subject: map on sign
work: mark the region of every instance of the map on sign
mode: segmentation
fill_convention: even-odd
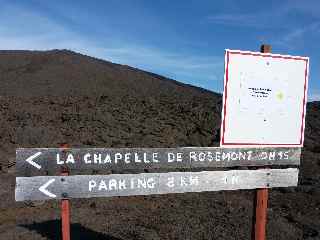
[[[220,145],[225,147],[242,145],[245,146],[259,146],[263,145],[274,146],[284,146],[303,147],[304,127],[305,110],[307,99],[307,92],[309,59],[306,57],[300,57],[284,55],[250,52],[244,51],[226,50],[225,61],[225,73],[221,133]]]

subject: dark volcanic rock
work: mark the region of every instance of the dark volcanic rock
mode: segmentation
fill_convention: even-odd
[[[63,142],[75,147],[165,147],[188,146],[218,146],[221,110],[221,95],[200,88],[192,87],[158,75],[130,67],[111,63],[65,50],[54,50],[45,52],[23,51],[0,51],[0,127],[0,198],[0,239],[58,239],[59,233],[51,233],[59,224],[59,206],[57,202],[47,202],[43,205],[18,203],[14,205],[14,171],[15,147],[56,147]],[[94,239],[248,239],[251,233],[252,191],[175,194],[159,196],[110,198],[106,199],[86,199],[72,200],[72,217],[74,236],[90,236]],[[317,239],[320,226],[320,147],[319,143],[320,131],[320,102],[308,103],[307,109],[305,147],[303,152],[299,187],[279,190],[271,190],[269,208],[268,239]]]

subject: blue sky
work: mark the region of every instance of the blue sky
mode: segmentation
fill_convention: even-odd
[[[170,0],[144,1],[140,0],[70,1],[65,0],[45,1],[6,1],[0,0],[0,49],[29,49],[36,50],[59,49],[68,49],[118,63],[125,64],[160,74],[187,83],[222,93],[224,64],[224,52],[225,48],[245,50],[259,51],[259,46],[264,42],[272,45],[274,53],[306,56],[310,58],[309,100],[320,100],[320,52],[319,48],[320,38],[320,0],[302,1],[295,0],[281,1],[232,1]]]

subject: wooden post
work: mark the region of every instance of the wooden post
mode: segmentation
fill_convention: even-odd
[[[267,218],[268,198],[268,191],[267,187],[262,189],[257,189],[256,192],[255,201],[255,205],[254,234],[254,239],[257,240],[265,240],[266,238],[266,228]],[[262,45],[260,51],[263,53],[270,53],[271,51],[271,46],[269,45]]]
[[[271,45],[268,45],[265,44],[261,45],[260,51],[262,52],[260,53],[271,53]]]
[[[62,240],[70,240],[70,204],[69,199],[62,199],[61,204],[61,213],[62,231]],[[62,170],[61,168],[61,176],[68,176],[69,174],[69,173],[68,169],[63,168]],[[69,147],[68,144],[62,144],[61,147],[62,148],[64,149]],[[69,197],[66,195],[67,196],[62,196],[65,198]]]

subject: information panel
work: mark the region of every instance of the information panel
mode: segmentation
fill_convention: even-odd
[[[303,147],[305,113],[307,98],[308,72],[309,62],[309,58],[293,56],[264,53],[252,52],[233,50],[226,50],[225,59],[225,69],[223,103],[221,133],[221,146],[259,146],[263,145],[274,146],[286,146]]]

